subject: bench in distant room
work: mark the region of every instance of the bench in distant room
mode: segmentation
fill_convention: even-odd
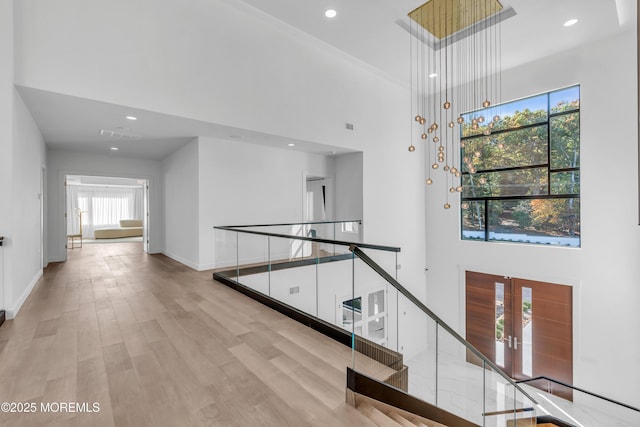
[[[94,234],[95,239],[105,239],[143,236],[143,220],[119,220],[120,227],[109,228],[95,229]]]

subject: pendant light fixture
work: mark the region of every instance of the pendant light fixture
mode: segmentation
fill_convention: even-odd
[[[410,30],[412,137],[408,151],[415,152],[417,146],[423,146],[427,162],[427,185],[435,185],[441,182],[446,192],[445,210],[451,207],[449,198],[451,194],[462,192],[460,164],[460,136],[462,131],[483,129],[482,133],[489,136],[493,127],[482,124],[500,120],[497,111],[487,117],[483,111],[500,102],[501,92],[501,37],[500,24],[503,7],[498,0],[430,0],[408,14]],[[476,173],[470,159],[462,159],[469,173]]]

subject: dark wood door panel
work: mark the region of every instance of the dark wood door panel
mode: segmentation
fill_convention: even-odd
[[[473,272],[466,272],[466,322],[467,340],[490,359],[496,362],[496,347],[505,349],[504,360],[505,370],[515,378],[522,379],[532,376],[545,375],[571,384],[573,373],[572,367],[573,349],[572,322],[572,288],[568,286]],[[504,339],[502,347],[496,340],[497,323],[502,314],[504,322],[503,333]],[[531,308],[523,312],[523,288],[531,288]],[[496,283],[502,283],[504,287],[504,302],[500,308],[496,303]],[[508,338],[518,339],[518,348],[508,346]],[[531,344],[524,345],[523,340],[525,336],[531,339]],[[565,397],[570,398],[570,393]]]
[[[572,306],[569,304],[540,300],[535,300],[539,303],[534,307],[536,318],[540,318],[549,319],[557,322],[572,323]]]
[[[543,318],[539,319],[534,308],[533,315],[533,320],[534,336],[545,337],[549,337],[563,341],[572,341],[572,336],[571,323],[559,322]]]
[[[504,283],[505,293],[510,292],[510,281],[502,276],[466,271],[465,295],[466,309],[466,339],[489,359],[496,363],[496,325],[497,321],[496,304],[496,283]],[[478,358],[467,355],[467,362],[479,364]],[[510,325],[504,325],[507,330],[503,330],[504,335],[510,334]],[[506,311],[508,303],[502,309]]]
[[[569,301],[571,303],[570,297],[572,293],[572,289],[570,286],[529,280],[524,279],[514,278],[514,285],[532,288],[535,287],[537,291],[537,298],[541,301],[552,301],[550,302]]]
[[[532,341],[531,346],[532,376],[547,376],[571,384],[573,371],[572,298],[572,288],[568,286],[521,279],[513,279],[514,293],[514,305],[517,306],[520,318],[514,319],[514,323],[519,321],[517,334],[521,342],[523,332],[522,307],[521,309],[523,289],[527,288],[531,289],[531,305],[530,324]],[[520,346],[517,357],[521,359],[524,348]],[[519,370],[515,373],[516,377],[525,377]]]
[[[571,369],[572,365],[571,361],[565,358],[561,358],[539,354],[533,360],[533,364],[534,376],[546,376],[570,384],[572,383],[572,376]]]
[[[568,359],[572,356],[572,341],[566,341],[556,340],[550,337],[539,337],[535,334],[532,344],[534,351],[538,354]]]

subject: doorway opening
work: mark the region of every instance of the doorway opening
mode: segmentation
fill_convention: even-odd
[[[303,172],[302,188],[303,214],[302,223],[293,226],[291,232],[295,235],[307,237],[322,237],[335,239],[333,224],[323,224],[324,221],[332,221],[334,217],[333,208],[333,190],[332,179],[321,175],[307,172]],[[304,257],[315,256],[319,255],[323,251],[327,253],[331,250],[330,245],[307,241],[294,241],[292,244],[291,253],[297,253]]]
[[[304,215],[303,222],[310,222],[329,221],[333,220],[333,205],[331,179],[323,176],[305,174],[304,181]]]
[[[129,178],[77,175],[67,175],[65,181],[65,214],[66,222],[67,250],[80,249],[86,244],[132,243],[140,245],[145,252],[149,252],[149,214],[148,210],[149,202],[149,181],[145,178]]]
[[[572,286],[466,271],[466,339],[475,347],[517,381],[543,376],[549,377],[568,384],[573,384]]]

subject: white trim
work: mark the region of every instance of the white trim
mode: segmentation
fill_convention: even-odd
[[[151,242],[150,244],[148,254],[152,255],[155,254],[159,254],[163,253],[163,252],[162,248],[159,248],[155,246],[151,246]]]
[[[199,271],[201,271],[198,264],[194,262],[185,259],[170,253],[165,250],[164,249],[161,253],[170,258],[184,265],[189,267],[194,270]]]
[[[31,293],[33,289],[38,282],[43,276],[43,271],[41,268],[36,275],[29,284],[23,293],[12,308],[6,308],[6,319],[14,319],[18,313],[24,303]]]
[[[213,269],[217,268],[216,264],[214,263],[210,263],[208,264],[200,264],[198,270],[199,271],[213,270]]]

